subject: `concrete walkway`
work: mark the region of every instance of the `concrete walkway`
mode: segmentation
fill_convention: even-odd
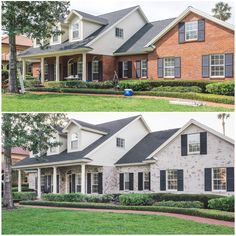
[[[135,214],[157,215],[165,216],[174,217],[181,219],[194,221],[195,222],[208,224],[217,225],[221,225],[231,227],[233,228],[234,226],[234,222],[230,222],[221,220],[206,218],[195,216],[186,215],[173,213],[159,212],[144,211],[130,210],[121,210],[105,209],[101,209],[81,208],[75,208],[59,207],[43,206],[23,205],[17,205],[21,207],[31,208],[35,208],[54,209],[61,209],[70,210],[83,211],[102,212],[122,213]]]

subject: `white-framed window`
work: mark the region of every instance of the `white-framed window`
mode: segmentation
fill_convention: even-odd
[[[116,27],[115,30],[115,36],[119,38],[123,38],[124,36],[124,30],[121,28]]]
[[[225,55],[223,54],[212,54],[214,55],[210,55],[210,77],[224,77],[225,75]]]
[[[147,76],[147,60],[141,60],[141,76],[142,78],[146,78]]]
[[[118,147],[125,148],[125,139],[120,138],[116,138],[116,146]]]
[[[52,43],[58,43],[59,41],[59,35],[57,34],[58,35],[53,35],[52,38]],[[57,25],[54,29],[55,32],[58,32],[59,30],[58,26]]]
[[[164,77],[167,78],[174,78],[175,76],[175,58],[173,57],[167,57],[169,58],[164,58]]]
[[[54,153],[57,152],[57,147],[55,146],[52,147],[52,146],[49,148],[50,152],[50,153]],[[56,138],[55,137],[51,137],[49,141],[51,143],[55,143],[56,142]]]
[[[123,61],[123,63],[122,70],[123,68],[122,73],[122,78],[128,78],[128,61]]]
[[[143,175],[143,182],[144,190],[149,190],[150,183],[149,172],[144,172]]]
[[[185,25],[185,41],[197,40],[198,38],[198,21],[192,21],[190,22],[186,22]]]
[[[177,170],[167,170],[167,190],[177,190],[177,185],[178,179],[177,174]]]
[[[78,149],[78,134],[77,133],[73,133],[71,136],[71,149],[74,150]]]
[[[129,173],[124,173],[124,190],[129,190],[129,188],[130,184]]]
[[[199,154],[200,152],[200,133],[197,133],[193,134],[188,134],[187,138],[188,142],[188,154]]]
[[[79,71],[77,71],[79,75],[80,73],[82,76],[83,69],[83,64],[82,60],[79,60],[77,65],[77,69]]]
[[[79,22],[74,22],[72,25],[72,39],[78,39],[79,37]]]
[[[94,193],[98,193],[98,173],[91,173],[91,188],[92,186],[91,192]]]
[[[76,192],[81,192],[81,173],[78,173],[76,176]]]
[[[212,171],[213,171],[212,176],[212,180],[213,182],[212,187],[213,185],[213,190],[218,191],[226,191],[226,168],[213,168]]]

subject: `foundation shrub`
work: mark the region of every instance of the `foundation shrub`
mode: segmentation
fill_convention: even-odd
[[[198,201],[159,201],[161,202],[157,202],[153,205],[160,206],[172,207],[185,208],[204,208],[204,204],[202,202]]]
[[[218,210],[234,212],[234,196],[229,196],[231,197],[225,197],[214,199],[209,200],[208,205],[209,208]]]
[[[226,82],[222,82],[210,84],[206,86],[206,90],[208,93],[221,95],[234,96],[234,81],[228,81]]]
[[[30,88],[39,87],[41,86],[41,82],[37,79],[29,79],[31,80],[26,80],[24,81],[24,85],[26,88]]]
[[[33,75],[26,75],[25,78],[25,80],[29,81],[30,80],[38,80],[38,78],[36,77],[31,76]]]
[[[103,195],[85,195],[84,197],[84,201],[88,202],[103,203],[107,203],[112,202],[114,201],[114,197],[113,194],[105,194]]]
[[[43,194],[42,197],[43,200],[50,201],[67,202],[83,202],[84,200],[84,195],[80,193],[61,194],[52,194],[48,193],[50,194]]]
[[[174,87],[170,86],[159,86],[161,87],[156,87],[152,89],[152,91],[167,92],[188,92],[201,93],[202,91],[202,89],[200,87],[196,86],[192,86],[188,87],[184,86],[178,86]]]
[[[36,194],[35,192],[13,192],[13,199],[16,200],[35,200],[37,195]]]
[[[119,201],[121,205],[128,205],[137,206],[141,205],[143,206],[147,205],[151,205],[155,202],[150,194],[123,194],[119,196]]]

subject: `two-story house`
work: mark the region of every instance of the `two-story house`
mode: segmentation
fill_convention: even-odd
[[[212,193],[226,195],[233,194],[234,190],[234,140],[192,119],[181,128],[152,132],[142,116],[135,116],[95,125],[77,120],[71,119],[63,129],[55,129],[54,138],[50,141],[61,142],[59,146],[48,149],[46,156],[39,157],[32,154],[23,160],[16,163],[13,168],[19,171],[19,191],[21,190],[20,183],[21,172],[30,170],[29,177],[30,188],[36,189],[40,199],[41,192],[66,193],[79,192],[89,194],[101,194],[135,192],[153,192],[192,193],[196,194],[207,193]]]
[[[63,22],[58,23],[58,29],[63,30],[64,34],[46,40],[50,47],[44,50],[39,47],[39,41],[35,38],[33,47],[23,52],[19,57],[25,66],[27,60],[37,59],[41,61],[41,80],[43,84],[45,80],[52,81],[58,81],[70,79],[81,79],[84,81],[98,81],[111,80],[116,70],[120,79],[180,79],[189,80],[212,79],[234,79],[233,69],[234,37],[234,26],[226,22],[220,20],[190,6],[176,18],[169,19],[152,22],[149,21],[142,10],[139,6],[129,8],[97,16],[74,10],[73,9]]]

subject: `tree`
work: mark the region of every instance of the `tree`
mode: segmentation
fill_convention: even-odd
[[[229,118],[230,116],[230,114],[223,113],[219,113],[221,114],[217,114],[219,115],[217,116],[219,120],[223,121],[222,122],[223,133],[225,136],[225,120]]]
[[[216,2],[215,8],[212,9],[213,14],[214,14],[213,16],[223,21],[227,21],[231,16],[231,10],[232,8],[227,4],[229,3],[222,2],[218,2],[217,4]]]
[[[64,114],[60,113],[4,113],[2,116],[2,136],[4,151],[4,165],[5,169],[4,171],[3,204],[4,206],[9,209],[14,207],[13,203],[12,192],[12,170],[11,149],[14,147],[21,147],[30,151],[34,153],[39,153],[39,156],[43,157],[45,155],[48,148],[53,147],[60,145],[60,143],[53,141],[49,141],[55,131],[55,127],[58,126],[62,127],[65,122],[67,122],[67,118]]]
[[[17,83],[17,70],[16,47],[16,36],[21,34],[41,41],[49,38],[53,35],[58,35],[64,32],[55,29],[55,25],[68,14],[69,2],[57,1],[2,1],[2,30],[8,31],[9,41],[9,51],[10,55],[9,62],[9,71],[10,69],[9,77],[10,81],[9,86],[9,91],[13,93],[18,92]],[[40,47],[44,47],[42,42]]]

